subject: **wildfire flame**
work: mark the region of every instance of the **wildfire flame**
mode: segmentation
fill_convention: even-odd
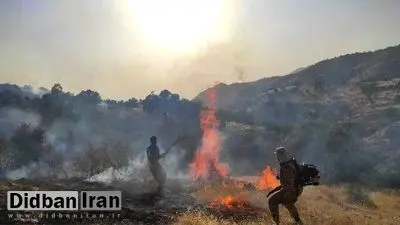
[[[280,185],[280,183],[278,179],[276,177],[277,172],[270,167],[268,166],[264,169],[257,181],[256,186],[259,190],[273,189],[274,188]]]
[[[229,196],[222,196],[216,197],[218,198],[211,202],[211,207],[215,207],[219,205],[224,206],[228,208],[234,208],[232,207],[240,208],[244,207],[246,205],[246,201],[242,200],[236,198],[231,195],[227,195]]]
[[[216,94],[214,88],[213,88],[208,91],[207,95],[207,99],[208,107],[200,113],[200,120],[202,132],[202,143],[201,147],[197,150],[196,155],[194,161],[190,165],[190,171],[193,179],[196,180],[202,177],[207,177],[215,174],[216,175],[225,177],[228,173],[228,169],[226,165],[220,163],[219,159],[221,142],[219,132],[218,133],[219,122],[216,116]]]

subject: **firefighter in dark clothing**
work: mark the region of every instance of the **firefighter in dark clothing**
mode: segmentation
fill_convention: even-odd
[[[157,138],[153,135],[150,139],[150,145],[147,149],[147,155],[149,163],[150,170],[153,176],[157,182],[158,184],[158,192],[162,192],[163,191],[166,180],[166,174],[159,161],[162,157],[163,159],[164,155],[160,153],[159,147],[157,145]]]
[[[296,224],[303,224],[300,219],[299,214],[295,205],[297,201],[303,190],[303,187],[299,183],[297,178],[298,176],[298,172],[296,168],[296,163],[295,159],[290,157],[288,152],[284,147],[279,147],[276,151],[277,160],[280,164],[280,172],[279,177],[281,186],[275,189],[268,194],[268,202],[270,211],[275,224],[279,224],[279,205],[282,204],[286,207]]]

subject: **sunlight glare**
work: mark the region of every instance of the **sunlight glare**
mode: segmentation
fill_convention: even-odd
[[[152,48],[159,48],[176,53],[195,51],[211,42],[218,42],[227,40],[231,32],[231,27],[232,23],[231,19],[234,1],[224,0],[124,0],[124,11],[131,23],[133,28],[137,33],[145,44]]]

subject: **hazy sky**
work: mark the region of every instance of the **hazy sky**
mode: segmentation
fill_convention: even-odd
[[[286,74],[298,68],[312,64],[320,60],[358,51],[373,50],[400,44],[400,0],[210,0],[185,0],[192,3],[182,6],[182,0],[11,0],[0,0],[0,83],[8,82],[22,85],[28,84],[50,88],[53,84],[59,82],[66,90],[76,93],[83,89],[92,89],[100,92],[103,97],[121,99],[132,97],[140,98],[154,91],[168,89],[189,98],[193,97],[200,91],[218,82],[229,82],[249,81],[268,76]],[[237,71],[244,71],[242,75]]]

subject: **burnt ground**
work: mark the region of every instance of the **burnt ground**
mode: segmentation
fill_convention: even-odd
[[[178,214],[192,209],[197,205],[188,192],[184,192],[184,188],[175,188],[173,192],[167,192],[163,196],[147,188],[147,192],[141,187],[132,183],[120,185],[108,185],[96,182],[87,182],[81,179],[53,180],[46,179],[40,180],[30,180],[23,179],[14,181],[0,181],[0,209],[0,224],[67,224],[168,224]],[[119,217],[115,213],[107,212],[90,212],[90,215],[97,215],[103,213],[104,217],[110,217],[114,214],[114,218],[88,218],[85,214],[83,219],[79,211],[78,218],[63,219],[52,218],[52,212],[48,213],[48,218],[39,218],[39,213],[28,214],[34,218],[10,219],[7,211],[6,194],[8,190],[35,191],[53,191],[64,190],[85,191],[118,190],[122,191],[123,207]]]
[[[211,207],[206,203],[197,201],[194,196],[196,189],[192,185],[182,183],[184,182],[170,181],[167,192],[161,195],[149,188],[144,188],[138,185],[131,183],[127,183],[115,185],[108,185],[101,183],[93,182],[89,182],[79,179],[57,180],[46,179],[40,180],[31,180],[22,179],[14,181],[0,181],[0,224],[41,224],[45,225],[64,224],[80,224],[89,225],[96,224],[103,225],[154,224],[172,224],[181,214],[191,212],[201,212],[221,218],[233,218],[237,220],[247,219],[249,217],[256,217],[261,215],[263,211],[249,205],[245,205],[238,209],[227,208],[223,206]],[[16,214],[13,212],[13,218],[9,218],[11,213],[7,210],[6,195],[8,190],[19,191],[50,191],[67,190],[82,191],[118,190],[122,191],[123,207],[118,219],[118,213],[103,212],[90,212],[90,216],[97,215],[97,218],[90,218],[79,212],[77,218],[65,218],[66,212],[62,212],[64,218],[59,219],[57,213],[47,212],[46,216],[40,215],[40,212],[24,213],[22,218],[16,218]],[[103,213],[104,218],[98,218],[100,213]],[[70,212],[72,217],[72,213],[77,213],[77,212]]]

